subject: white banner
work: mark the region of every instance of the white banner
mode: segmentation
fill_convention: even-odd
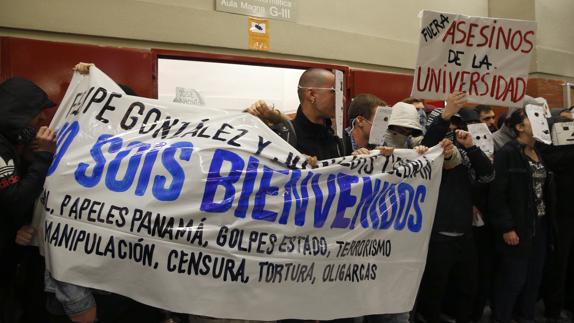
[[[433,221],[443,160],[438,145],[422,157],[409,150],[398,150],[389,158],[374,153],[368,156],[351,156],[319,162],[320,168],[310,169],[302,155],[277,136],[258,119],[250,115],[134,97],[112,92],[116,85],[95,67],[89,77],[75,75],[52,124],[58,131],[58,149],[47,179],[43,199],[46,219],[43,228],[47,265],[55,279],[125,295],[143,303],[168,310],[224,318],[270,320],[289,318],[308,319],[331,319],[369,314],[406,312],[412,308],[424,268],[429,236]]]
[[[495,18],[473,17],[424,10],[422,14],[418,53],[411,95],[420,98],[444,100],[451,93],[457,91],[467,91],[469,101],[475,103],[517,107],[522,105],[526,90],[531,55],[535,47],[536,29],[536,22]]]

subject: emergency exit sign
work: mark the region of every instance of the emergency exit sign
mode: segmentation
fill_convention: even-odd
[[[289,21],[295,21],[296,17],[296,0],[215,0],[216,4],[216,11],[226,12],[250,16],[284,20]]]

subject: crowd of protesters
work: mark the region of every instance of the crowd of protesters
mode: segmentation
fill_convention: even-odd
[[[377,108],[387,106],[386,102],[372,94],[361,94],[352,99],[347,110],[349,124],[341,139],[334,134],[331,121],[335,116],[335,75],[329,70],[311,69],[302,73],[297,90],[300,104],[294,117],[285,115],[260,100],[244,111],[260,118],[297,150],[308,156],[309,162],[355,154],[364,154],[376,148],[384,155],[391,155],[394,149],[414,149],[423,155],[430,146],[441,145],[445,159],[426,265],[415,306],[411,312],[338,319],[342,322],[477,322],[484,319],[485,308],[491,308],[490,319],[496,322],[534,322],[536,303],[542,299],[547,322],[570,322],[574,303],[568,283],[573,279],[570,255],[574,237],[574,210],[568,205],[574,169],[574,145],[560,146],[547,145],[536,141],[525,109],[513,109],[498,117],[490,106],[470,106],[463,91],[449,94],[444,108],[429,109],[424,100],[408,98],[393,105],[384,139],[379,145],[368,144]],[[43,90],[27,79],[13,78],[0,83],[0,206],[2,213],[0,228],[0,256],[2,260],[0,280],[0,323],[20,322],[214,322],[220,319],[172,313],[140,304],[126,297],[57,281],[44,268],[43,259],[36,248],[29,246],[36,231],[30,226],[33,207],[40,194],[57,144],[53,128],[37,127],[44,117],[44,109],[54,106]],[[489,156],[477,146],[468,130],[468,124],[484,123],[493,134],[495,155]],[[551,118],[550,123],[573,121],[571,110],[563,110],[558,116]],[[81,73],[88,73],[89,65],[83,64],[76,67]]]

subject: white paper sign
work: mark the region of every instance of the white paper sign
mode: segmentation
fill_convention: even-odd
[[[389,119],[392,111],[392,107],[377,107],[370,132],[369,140],[369,144],[380,145],[384,144],[384,136],[388,128]]]
[[[569,122],[558,122],[553,124],[551,135],[552,135],[552,141],[553,145],[557,146],[566,145],[570,145],[574,144],[574,121]]]
[[[531,54],[535,47],[536,29],[536,22],[495,18],[473,17],[424,10],[422,15],[418,54],[411,96],[419,98],[434,99],[444,99],[454,91],[467,91],[469,101],[474,103],[517,107],[522,105],[526,90]]]
[[[343,129],[344,113],[344,75],[342,71],[338,70],[334,70],[335,76],[335,107],[336,129],[336,133],[339,138],[343,138],[343,133],[344,127]]]
[[[527,115],[532,129],[533,135],[535,139],[546,144],[552,144],[551,136],[549,128],[545,114],[545,110],[543,106],[528,104],[525,109]]]
[[[434,146],[423,157],[410,150],[398,150],[387,158],[374,151],[368,156],[349,156],[319,162],[319,167],[312,169],[301,155],[257,118],[245,113],[238,113],[129,96],[110,91],[116,84],[93,66],[88,78],[75,75],[51,126],[58,131],[57,151],[49,171],[42,200],[45,221],[42,227],[47,268],[58,280],[129,296],[140,302],[171,311],[223,318],[256,320],[299,319],[324,320],[373,314],[406,312],[412,309],[424,268],[440,183],[443,159],[440,147]]]
[[[483,123],[477,123],[475,124],[468,124],[468,129],[473,139],[473,143],[481,149],[488,157],[492,157],[494,154],[494,144],[492,134],[487,125]]]

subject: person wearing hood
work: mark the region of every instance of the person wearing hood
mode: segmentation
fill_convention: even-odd
[[[477,263],[475,246],[472,236],[473,209],[472,188],[473,183],[488,183],[494,179],[494,169],[491,161],[480,148],[474,145],[471,135],[464,130],[466,123],[475,119],[476,112],[471,109],[462,109],[466,97],[464,93],[454,93],[448,96],[446,108],[433,110],[429,117],[427,131],[423,143],[441,136],[452,139],[461,157],[461,163],[454,168],[443,170],[434,222],[429,245],[426,268],[422,280],[418,300],[418,313],[426,322],[440,322],[442,308],[446,295],[448,285],[454,286],[454,315],[457,321],[471,321],[473,299],[476,292]]]
[[[424,102],[424,100],[410,97],[403,100],[401,101],[405,103],[412,104],[417,110],[417,112],[419,116],[419,122],[422,127],[421,131],[422,131],[423,135],[426,131],[427,114],[425,110],[426,108]]]
[[[23,256],[23,250],[15,244],[25,244],[26,240],[31,239],[33,229],[27,225],[32,219],[34,203],[41,194],[46,176],[56,147],[54,131],[46,127],[41,127],[36,131],[39,124],[44,121],[44,109],[54,105],[43,90],[29,80],[15,77],[7,80],[0,84],[0,207],[2,211],[0,217],[0,258],[2,262],[0,277],[0,310],[5,316],[16,311],[14,303],[7,305],[7,301],[15,299],[8,299],[6,293],[10,293],[18,264]],[[33,276],[26,279],[33,280]]]

